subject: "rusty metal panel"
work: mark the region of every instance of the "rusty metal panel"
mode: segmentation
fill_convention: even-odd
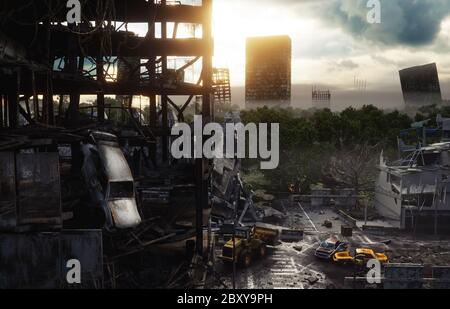
[[[15,170],[14,153],[10,152],[0,152],[0,231],[13,231],[15,228],[17,223],[16,206],[16,193]]]
[[[69,260],[76,259],[80,261],[81,267],[81,288],[101,288],[103,279],[103,262],[102,233],[98,230],[75,230],[61,233],[2,234],[0,234],[0,289],[11,288],[32,288],[36,289],[67,288],[72,286],[68,285],[66,279],[68,269],[66,265]]]
[[[18,224],[22,225],[33,224],[31,225],[62,226],[62,220],[60,183],[59,160],[58,153],[39,153],[35,154],[20,154],[16,156],[17,166],[18,210]]]
[[[433,279],[439,279],[448,282],[434,282],[433,280],[433,289],[450,289],[450,267],[444,267],[436,266],[434,267],[433,268]]]

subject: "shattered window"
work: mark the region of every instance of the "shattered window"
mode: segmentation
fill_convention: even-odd
[[[326,242],[322,242],[320,246],[322,248],[331,250],[336,248],[335,247],[336,245],[332,243]]]

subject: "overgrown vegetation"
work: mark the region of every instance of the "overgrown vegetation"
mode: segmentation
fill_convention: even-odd
[[[269,180],[269,185],[251,183],[255,187],[262,187],[267,190],[275,192],[286,192],[291,185],[297,192],[307,194],[312,184],[322,184],[334,187],[353,188],[360,192],[373,191],[375,178],[377,174],[376,165],[382,149],[387,153],[394,153],[397,146],[397,138],[400,131],[411,126],[414,120],[407,115],[398,111],[386,112],[373,106],[365,106],[360,109],[349,108],[339,113],[334,113],[329,110],[313,111],[303,111],[291,109],[271,109],[266,107],[242,112],[241,116],[244,123],[280,123],[280,164],[278,169],[263,171],[265,178]],[[255,169],[255,161],[247,160],[244,163],[244,173],[252,173]],[[419,114],[416,118],[429,116],[425,113]]]
[[[304,194],[308,194],[312,185],[321,184],[335,188],[353,188],[362,193],[370,193],[374,188],[374,184],[377,173],[376,167],[382,150],[384,154],[393,159],[397,156],[397,138],[402,130],[410,128],[413,122],[428,120],[427,126],[436,127],[436,116],[440,114],[444,117],[450,117],[450,107],[429,106],[422,108],[412,117],[403,112],[395,111],[384,111],[369,104],[360,109],[348,108],[341,112],[334,113],[329,110],[310,110],[271,108],[266,107],[253,110],[245,110],[240,113],[243,123],[280,123],[280,165],[276,170],[259,171],[259,163],[254,160],[244,160],[243,168],[245,181],[256,189],[263,189],[274,192],[285,192],[290,188],[294,187],[295,191]],[[239,109],[237,106],[225,105],[216,105],[216,122],[222,122],[226,112]],[[108,118],[115,121],[124,121],[124,113],[119,109],[109,110]],[[196,110],[200,110],[199,106],[193,104],[186,110],[185,121],[192,122]],[[110,98],[105,98],[107,105],[117,107],[121,106],[120,102]],[[148,122],[149,109],[145,106],[143,113],[146,122]],[[412,142],[417,141],[418,136],[413,136]]]

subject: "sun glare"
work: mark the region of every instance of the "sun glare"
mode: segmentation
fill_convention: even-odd
[[[216,1],[214,4],[214,29],[215,49],[214,66],[220,66],[229,67],[231,71],[231,82],[235,85],[243,85],[245,76],[244,72],[245,68],[245,45],[247,37],[260,36],[283,35],[289,35],[293,41],[295,51],[295,42],[298,40],[306,40],[314,34],[314,24],[309,20],[304,20],[294,17],[288,8],[282,9],[278,6],[276,10],[273,7],[265,5],[257,6],[251,6],[243,1]]]

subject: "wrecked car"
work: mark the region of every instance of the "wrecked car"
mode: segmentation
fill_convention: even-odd
[[[134,228],[141,223],[141,218],[138,209],[135,194],[135,183],[131,171],[124,155],[119,146],[116,136],[102,132],[92,132],[90,135],[90,143],[82,145],[82,150],[84,157],[82,170],[82,174],[88,189],[91,200],[95,205],[100,207],[103,211],[105,222],[105,228],[109,230]]]
[[[359,248],[355,250],[355,254],[353,257],[349,251],[345,251],[336,253],[333,257],[333,261],[337,263],[344,264],[353,263],[358,266],[365,266],[369,260],[378,260],[382,264],[386,264],[389,260],[386,254],[382,253],[376,253],[374,250],[366,248]]]
[[[315,256],[320,259],[327,260],[331,260],[333,257],[337,252],[341,252],[347,250],[348,246],[348,244],[344,242],[342,242],[335,238],[331,238],[327,240],[320,243],[319,247],[317,248],[315,252]]]

